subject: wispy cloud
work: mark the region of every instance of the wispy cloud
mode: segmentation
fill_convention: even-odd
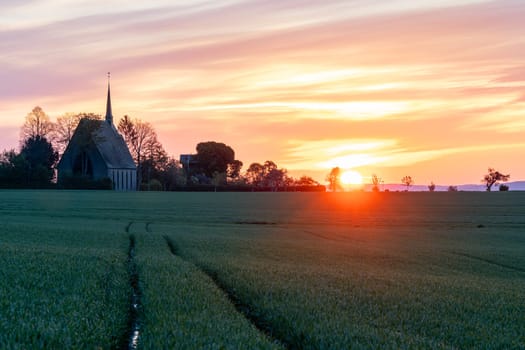
[[[493,146],[518,147],[524,109],[525,68],[523,62],[525,55],[525,4],[519,0],[483,1],[395,0],[391,1],[339,0],[240,1],[234,0],[173,2],[168,0],[142,1],[114,0],[110,9],[102,0],[78,0],[73,7],[68,0],[5,0],[0,5],[0,65],[0,124],[12,127],[19,125],[34,105],[40,105],[53,116],[72,111],[103,112],[105,72],[113,71],[115,114],[128,114],[149,120],[163,128],[159,132],[170,153],[188,152],[202,139],[218,139],[236,146],[245,163],[271,158],[289,169],[326,168],[338,163],[373,166],[393,164],[409,166],[455,154],[474,152],[485,145],[487,154],[499,152]],[[7,129],[1,129],[0,147],[8,148]],[[301,140],[302,145],[288,140]]]
[[[414,150],[409,147],[403,147],[398,140],[381,140],[338,139],[318,141],[297,140],[290,142],[292,146],[287,149],[287,163],[291,169],[314,169],[319,170],[337,167],[344,169],[354,169],[372,165],[377,168],[409,166],[439,158],[457,154],[466,154],[477,152],[498,151],[525,147],[525,143],[488,144],[459,147],[453,147],[437,149],[428,149]]]

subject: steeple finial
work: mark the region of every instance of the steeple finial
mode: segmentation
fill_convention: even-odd
[[[110,90],[110,72],[107,73],[108,79],[108,90],[107,97],[106,114],[105,118],[107,122],[111,125],[113,125],[113,120],[111,103]]]

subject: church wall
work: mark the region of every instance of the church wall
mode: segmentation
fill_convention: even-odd
[[[114,190],[119,191],[136,191],[136,170],[132,169],[108,169],[108,176],[112,181]]]
[[[93,165],[93,179],[97,180],[103,178],[108,177],[108,168],[104,160],[96,148],[90,151],[89,154],[90,157]]]
[[[72,146],[63,156],[57,168],[58,171],[59,181],[61,177],[73,176],[74,172],[75,161],[79,155],[80,151],[77,147]],[[92,179],[96,180],[104,178],[108,176],[108,169],[103,159],[97,149],[93,147],[89,147],[87,150],[87,155],[91,161],[92,169]]]

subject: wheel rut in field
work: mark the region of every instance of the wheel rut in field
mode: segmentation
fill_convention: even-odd
[[[479,261],[496,266],[512,270],[523,273],[525,273],[525,268],[522,268],[502,263],[489,259],[465,253],[453,252],[452,253],[452,254],[463,257]]]
[[[235,221],[234,224],[241,225],[277,225],[277,223],[275,222],[264,221],[258,220],[250,220],[248,221]]]
[[[130,244],[129,245],[127,265],[129,277],[129,281],[131,289],[130,302],[128,314],[127,330],[123,337],[121,344],[120,349],[134,350],[138,347],[140,335],[143,309],[142,310],[141,296],[142,294],[140,289],[138,269],[135,259],[136,240],[134,235],[132,233],[129,237]],[[128,231],[131,224],[125,229]]]
[[[261,318],[250,304],[245,302],[240,298],[236,294],[233,290],[220,280],[217,273],[186,259],[179,254],[179,249],[176,243],[169,237],[165,235],[164,238],[171,253],[176,256],[194,265],[202,272],[207,275],[220,290],[223,291],[229,300],[234,306],[236,310],[254,326],[272,340],[277,342],[286,349],[300,349],[302,348],[301,344],[292,343],[283,338],[278,337],[272,324]]]
[[[324,235],[314,232],[308,230],[304,230],[304,233],[308,234],[315,237],[330,241],[336,242],[349,241],[348,239],[341,238],[338,236],[333,235],[333,236]]]
[[[125,232],[128,233],[130,232],[130,229],[133,224],[133,221],[130,221],[126,226],[125,228]]]
[[[132,221],[128,222],[124,229],[126,233],[131,233],[133,226],[133,231],[136,232],[145,232],[150,233],[152,232],[151,225],[154,223],[150,222],[146,222],[144,223]],[[144,231],[141,230],[142,223],[144,226]]]

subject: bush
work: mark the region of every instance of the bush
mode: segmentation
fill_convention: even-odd
[[[163,187],[161,182],[160,181],[156,179],[152,179],[149,183],[142,183],[141,186],[141,191],[163,191]]]
[[[113,185],[111,179],[107,177],[96,180],[90,178],[86,176],[68,176],[60,179],[59,188],[64,189],[79,189],[102,190],[113,190]]]
[[[509,191],[509,186],[504,184],[501,184],[499,187],[499,191]]]
[[[452,186],[452,185],[448,187],[447,191],[452,192],[456,192],[458,191],[458,187],[456,186]]]

